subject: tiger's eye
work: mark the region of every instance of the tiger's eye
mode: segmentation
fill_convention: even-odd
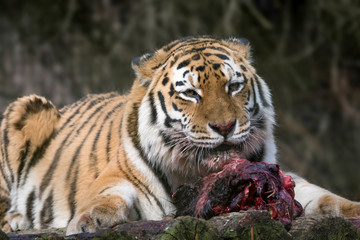
[[[241,85],[241,83],[237,82],[233,83],[228,86],[229,93],[231,93],[239,89]]]
[[[183,93],[186,95],[190,97],[195,97],[199,95],[193,90],[189,90],[191,89],[187,90]]]
[[[181,93],[188,97],[196,99],[196,101],[199,101],[201,98],[199,94],[194,90],[190,89],[187,90]]]

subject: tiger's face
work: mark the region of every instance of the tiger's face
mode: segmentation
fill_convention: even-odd
[[[232,39],[228,40],[219,40],[208,38],[190,38],[172,43],[161,49],[153,55],[146,55],[133,66],[137,71],[141,86],[146,88],[146,95],[142,102],[139,112],[140,141],[151,162],[167,169],[194,172],[201,175],[218,170],[235,155],[236,156],[254,161],[265,161],[266,151],[272,150],[269,154],[274,155],[274,151],[266,145],[270,137],[272,141],[273,109],[271,103],[269,89],[263,80],[257,76],[249,60],[249,44],[243,40]]]

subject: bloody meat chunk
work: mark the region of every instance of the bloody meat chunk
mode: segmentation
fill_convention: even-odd
[[[249,209],[268,210],[273,218],[279,221],[288,229],[291,225],[291,221],[302,213],[302,208],[299,202],[294,199],[294,190],[295,184],[289,175],[284,175],[280,170],[278,165],[265,163],[253,163],[243,159],[232,160],[229,164],[224,165],[223,169],[219,172],[211,174],[192,183],[181,185],[173,195],[174,202],[178,210],[176,216],[189,215],[206,219],[224,213],[235,212]]]

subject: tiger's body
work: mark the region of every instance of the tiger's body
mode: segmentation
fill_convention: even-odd
[[[47,99],[33,95],[21,98],[10,105],[5,112],[0,131],[0,206],[1,228],[5,231],[34,228],[67,227],[67,234],[87,231],[91,232],[129,220],[150,219],[156,220],[175,213],[175,208],[171,201],[171,194],[180,185],[219,170],[235,154],[252,161],[263,161],[276,164],[276,148],[273,134],[274,112],[268,87],[251,65],[249,54],[249,44],[243,39],[218,40],[206,37],[180,39],[163,47],[153,54],[147,54],[133,61],[133,67],[137,76],[129,95],[113,93],[89,96],[58,111]],[[309,183],[294,175],[296,183],[296,199],[304,206],[305,214],[318,214],[331,213],[343,216],[360,216],[360,204],[347,200]]]

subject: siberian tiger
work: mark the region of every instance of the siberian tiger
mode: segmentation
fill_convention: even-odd
[[[3,116],[0,135],[0,199],[1,229],[6,232],[33,228],[38,229],[67,227],[67,234],[90,232],[130,220],[149,219],[157,220],[174,213],[175,209],[171,197],[172,192],[180,185],[219,170],[235,154],[254,162],[261,161],[276,164],[276,148],[273,133],[274,111],[268,86],[251,65],[250,46],[247,40],[234,38],[222,40],[209,37],[188,37],[170,43],[152,54],[146,54],[131,63],[137,76],[129,93],[123,96],[116,93],[89,95],[77,102],[59,110],[47,99],[34,95],[21,98],[9,105]],[[296,183],[296,199],[303,205],[305,214],[335,214],[341,216],[360,216],[360,203],[350,201],[314,185],[294,175]]]

